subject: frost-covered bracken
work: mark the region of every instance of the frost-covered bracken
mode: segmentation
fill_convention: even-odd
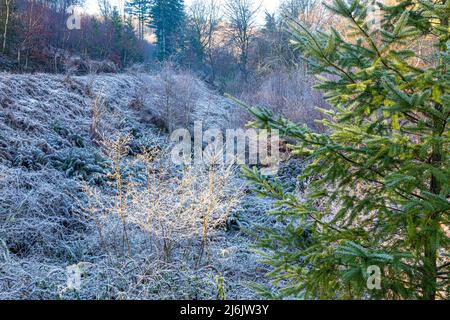
[[[265,268],[257,263],[257,256],[251,249],[251,236],[243,231],[251,224],[266,219],[260,214],[269,205],[248,195],[234,168],[191,167],[183,168],[173,166],[167,156],[167,137],[157,118],[164,119],[166,97],[177,113],[187,115],[171,125],[189,127],[198,119],[210,126],[232,126],[232,103],[210,91],[190,74],[178,74],[167,70],[160,74],[121,74],[72,77],[46,74],[24,75],[0,73],[0,299],[175,299],[179,298],[198,299],[218,298],[219,286],[223,278],[227,298],[254,298],[255,294],[248,287],[248,283],[262,281]],[[81,287],[75,290],[67,287],[67,267],[77,265],[82,271]]]

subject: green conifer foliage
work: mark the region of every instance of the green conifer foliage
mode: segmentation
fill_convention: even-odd
[[[184,0],[155,0],[151,6],[150,11],[151,22],[149,26],[155,29],[157,40],[158,54],[159,60],[166,60],[175,54],[182,44],[184,31],[183,27],[185,23]]]
[[[308,165],[300,179],[309,182],[306,192],[301,198],[284,190],[279,182],[266,179],[256,170],[245,169],[245,174],[260,195],[277,200],[277,209],[271,213],[288,225],[280,231],[268,225],[259,243],[266,263],[275,268],[271,275],[280,288],[277,297],[295,296],[309,298],[352,299],[358,298],[417,299],[449,299],[449,217],[450,209],[449,134],[448,127],[450,107],[450,4],[450,0],[398,1],[395,6],[380,5],[380,14],[375,22],[366,1],[333,0],[327,7],[345,20],[346,34],[332,28],[327,32],[313,32],[293,20],[290,25],[294,45],[301,53],[311,73],[316,74],[319,80],[317,88],[324,91],[332,109],[322,111],[329,116],[322,122],[329,130],[324,134],[318,134],[305,127],[277,117],[263,108],[248,108],[256,118],[255,127],[278,129],[285,136],[298,142],[292,147],[295,154],[307,157]],[[427,41],[434,52],[425,58],[409,48],[420,40]],[[381,276],[378,289],[371,270],[373,266],[380,268]]]
[[[145,25],[148,21],[149,17],[149,12],[151,4],[151,0],[130,0],[126,2],[126,8],[128,13],[133,16],[137,18],[138,26],[138,35],[140,40],[144,40],[145,29]]]

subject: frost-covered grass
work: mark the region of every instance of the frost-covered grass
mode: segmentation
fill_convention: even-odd
[[[254,223],[266,219],[262,213],[268,205],[246,194],[243,185],[234,168],[174,167],[167,159],[167,137],[158,130],[158,124],[152,123],[149,114],[161,114],[159,109],[166,93],[178,90],[164,91],[164,78],[175,87],[189,80],[190,86],[183,89],[191,94],[191,102],[183,104],[176,100],[175,107],[188,113],[189,125],[202,118],[209,126],[220,125],[227,128],[232,105],[222,97],[217,96],[190,75],[176,73],[163,75],[132,74],[67,77],[60,75],[16,75],[0,72],[0,299],[218,299],[218,284],[223,278],[227,299],[256,298],[247,285],[250,281],[265,281],[263,275],[267,270],[257,262],[257,255],[251,250],[252,238],[242,230]],[[66,266],[77,265],[82,269],[82,285],[80,290],[67,289]],[[176,95],[172,99],[182,99]]]

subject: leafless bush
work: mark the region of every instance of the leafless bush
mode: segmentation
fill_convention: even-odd
[[[102,136],[101,127],[101,121],[104,105],[104,97],[101,95],[97,95],[91,104],[92,108],[92,120],[90,128],[90,137],[92,141],[94,144],[98,144],[102,142],[103,134]]]
[[[198,90],[199,84],[198,80],[188,72],[177,72],[169,65],[165,65],[153,84],[152,89],[156,95],[156,99],[154,103],[154,107],[151,111],[156,117],[164,121],[166,129],[171,132],[178,127],[188,127],[191,122],[191,117],[198,99],[199,94]]]
[[[71,58],[73,57],[67,57],[65,63],[65,67],[67,74],[78,75],[96,74],[103,73],[118,73],[118,68],[113,62],[108,60],[96,61],[85,58],[79,57]]]
[[[243,100],[253,105],[258,105],[266,107],[274,111],[274,113],[280,115],[297,123],[306,124],[310,127],[319,130],[323,130],[323,127],[314,121],[323,118],[323,114],[316,110],[316,107],[324,108],[328,108],[328,104],[325,101],[322,94],[312,88],[315,80],[301,69],[292,72],[282,71],[275,71],[264,78],[258,90],[250,92],[243,93]]]
[[[121,243],[122,251],[127,246],[129,252],[134,249],[128,246],[135,241],[129,239],[128,229],[137,228],[148,235],[148,246],[154,249],[158,258],[166,262],[172,262],[175,257],[182,257],[200,267],[210,239],[214,234],[213,230],[220,226],[225,226],[225,221],[231,211],[236,208],[242,196],[234,179],[234,169],[230,167],[211,167],[197,166],[187,167],[178,172],[172,173],[166,169],[170,167],[169,159],[162,158],[153,150],[147,150],[137,158],[129,159],[125,158],[129,138],[123,137],[110,143],[112,171],[114,196],[102,197],[97,189],[85,185],[85,190],[89,198],[89,209],[102,228],[108,225],[108,221],[116,221],[121,224],[122,231],[119,236],[115,227],[108,231],[98,229],[102,238],[110,239],[110,243]],[[141,173],[130,174],[133,168],[141,168]]]

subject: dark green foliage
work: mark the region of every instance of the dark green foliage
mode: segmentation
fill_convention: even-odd
[[[162,61],[169,59],[181,48],[183,41],[183,34],[184,32],[183,27],[185,23],[184,2],[183,0],[155,0],[152,5],[150,10],[151,22],[150,27],[155,29],[157,40],[158,58]]]
[[[80,148],[84,148],[86,146],[82,137],[63,126],[55,122],[52,126],[54,131],[63,138],[70,142],[73,146]]]
[[[116,7],[114,7],[110,18],[113,30],[113,37],[114,35],[113,43],[117,46],[119,42],[120,43],[122,36],[122,32],[124,27],[122,19]]]
[[[51,165],[55,168],[65,173],[66,177],[77,177],[87,181],[98,183],[105,181],[106,174],[108,173],[108,165],[105,159],[96,153],[92,152],[92,150],[74,148],[69,151],[61,151],[54,154],[51,159]]]
[[[264,27],[263,32],[267,33],[270,35],[272,35],[277,32],[278,28],[275,14],[270,14],[272,13],[265,12],[265,23]]]
[[[33,150],[29,153],[28,154],[20,153],[15,156],[12,163],[14,166],[18,166],[33,170],[38,170],[47,165],[49,161],[49,156],[40,150],[36,149],[38,150]]]
[[[411,1],[401,1],[394,7],[382,6],[380,28],[370,23],[367,2],[335,0],[327,7],[344,19],[347,28],[344,34],[332,28],[329,32],[313,32],[303,25],[293,21],[290,28],[295,45],[308,65],[310,72],[319,76],[318,89],[323,90],[333,109],[325,112],[329,118],[320,122],[328,128],[328,133],[318,134],[305,127],[275,116],[263,108],[250,108],[257,121],[252,124],[256,127],[278,129],[285,137],[297,140],[293,153],[307,157],[309,164],[298,179],[310,182],[302,197],[285,190],[280,182],[267,180],[256,171],[246,170],[245,174],[255,187],[257,194],[277,200],[277,208],[272,214],[288,226],[281,230],[268,227],[260,243],[266,263],[275,268],[271,275],[280,288],[277,297],[335,298],[342,299],[365,298],[448,299],[449,255],[450,174],[449,169],[450,60],[449,1],[421,1],[413,6]],[[427,41],[430,48],[434,48],[434,55],[425,59],[409,48],[419,41]],[[381,271],[381,288],[370,290],[368,266],[378,266]],[[310,230],[307,243],[304,239],[304,229]]]
[[[151,5],[151,0],[131,0],[126,3],[126,9],[128,13],[137,18],[138,22],[138,35],[140,40],[144,40],[144,31],[145,25],[149,19],[149,13]]]
[[[111,23],[113,32],[112,35],[112,44],[111,57],[115,60],[120,59],[120,65],[123,66],[131,65],[134,62],[142,61],[143,59],[142,53],[139,49],[141,46],[135,33],[134,28],[132,24],[131,18],[124,21],[115,7],[111,15]]]
[[[52,167],[65,173],[66,177],[78,177],[86,181],[98,183],[103,182],[108,171],[108,165],[105,159],[91,149],[86,149],[84,140],[82,137],[63,126],[55,122],[52,126],[54,131],[72,145],[70,149],[61,150],[45,157],[46,162]]]

